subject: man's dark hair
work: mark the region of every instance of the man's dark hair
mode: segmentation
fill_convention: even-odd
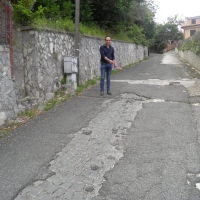
[[[106,36],[105,39],[105,41],[107,37],[112,38],[110,36]]]

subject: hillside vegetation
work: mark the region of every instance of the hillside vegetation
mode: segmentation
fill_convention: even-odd
[[[98,36],[112,35],[115,38],[130,41],[139,44],[149,45],[152,38],[155,24],[153,18],[156,11],[156,8],[153,1],[141,0],[80,0],[80,21],[81,22],[80,29],[81,33]],[[36,28],[41,29],[46,27],[73,32],[75,28],[74,24],[75,10],[75,0],[15,0],[13,5],[14,9],[13,17],[15,22],[25,26],[30,25]]]
[[[170,21],[166,24],[155,24],[154,18],[157,8],[153,0],[80,0],[80,32],[83,34],[92,35],[100,37],[105,37],[105,35],[109,35],[113,38],[127,41],[148,46],[150,46],[153,51],[159,52],[167,43],[172,34],[163,34],[166,30],[173,29],[173,33],[178,30],[177,25]],[[13,0],[13,16],[14,22],[23,26],[32,26],[39,30],[49,28],[68,31],[73,33],[75,30],[74,20],[75,16],[75,0]]]

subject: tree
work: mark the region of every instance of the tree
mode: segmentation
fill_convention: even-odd
[[[154,39],[155,41],[153,45],[151,46],[151,50],[156,51],[154,52],[160,53],[166,48],[168,41],[177,41],[183,39],[183,33],[178,29],[178,25],[174,23],[171,21],[168,22],[164,24],[157,24],[156,26],[156,30]]]
[[[80,0],[80,23],[87,25],[93,25],[102,28],[110,33],[123,33],[128,34],[131,40],[138,43],[147,44],[147,40],[151,40],[154,34],[154,25],[153,18],[156,11],[156,7],[153,2],[153,0]],[[75,15],[75,0],[17,0],[13,0],[15,5],[19,8],[17,13],[16,18],[20,19],[21,24],[31,25],[34,18],[34,13],[39,11],[45,18],[56,21],[60,19],[69,19],[74,21]],[[24,4],[27,2],[34,2],[30,9],[29,7],[27,14],[31,13],[31,20],[27,20],[25,21],[23,16],[24,6],[27,8]]]
[[[80,3],[80,11],[81,9],[80,16],[80,20],[82,23],[91,24],[92,21],[93,23],[94,13],[94,7],[91,0],[81,0]]]
[[[13,14],[13,18],[16,23],[23,25],[30,25],[33,21],[33,20],[42,16],[43,16],[44,10],[44,9],[41,5],[35,10],[33,10],[33,6],[35,5],[36,0],[20,0],[16,2],[17,3],[13,5],[14,10]]]
[[[129,20],[129,24],[135,24],[139,27],[141,27],[143,31],[142,32],[145,36],[148,41],[149,45],[151,45],[152,44],[155,33],[155,23],[153,19],[155,15],[157,8],[157,7],[152,0],[135,0],[134,2],[133,0],[130,8],[129,13],[131,20]]]
[[[101,27],[105,28],[109,28],[111,30],[117,31],[117,28],[119,24],[125,23],[128,21],[128,17],[127,13],[129,12],[129,7],[132,0],[109,0],[105,1],[101,0],[93,0],[92,3],[94,9],[93,16],[94,22]]]
[[[181,26],[184,21],[183,19],[179,18],[178,17],[177,13],[176,15],[169,17],[167,19],[169,23],[174,24],[178,27]]]
[[[37,10],[39,6],[41,6],[45,8],[44,10],[44,14],[46,18],[55,19],[64,18],[71,19],[74,12],[74,4],[70,1],[72,0],[63,0],[65,1],[59,0],[37,0],[34,6],[34,10]]]

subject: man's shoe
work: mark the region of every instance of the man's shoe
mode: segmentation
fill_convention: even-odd
[[[104,96],[104,92],[100,92],[100,96]]]
[[[112,94],[110,91],[107,91],[108,96],[109,95],[113,95]]]

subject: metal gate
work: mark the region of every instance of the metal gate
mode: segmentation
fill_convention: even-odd
[[[12,11],[11,0],[0,0],[0,45],[8,45],[10,49],[10,65],[11,75],[12,79],[14,77],[13,62],[13,55],[12,38]]]
[[[12,7],[10,1],[11,0],[0,0],[0,44],[6,44],[10,45],[11,44],[12,36]]]

